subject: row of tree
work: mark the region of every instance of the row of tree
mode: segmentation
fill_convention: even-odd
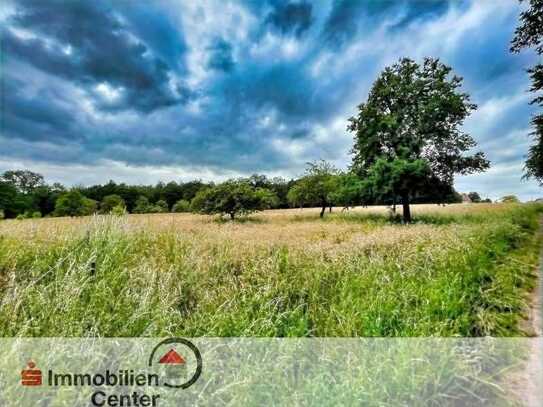
[[[0,210],[3,216],[10,218],[17,217],[22,218],[48,216],[84,216],[96,213],[103,214],[189,212],[226,215],[232,218],[259,210],[293,207],[321,207],[321,218],[327,209],[337,205],[346,208],[362,205],[385,204],[395,207],[395,199],[389,198],[381,199],[371,191],[371,181],[361,179],[351,172],[341,172],[325,161],[309,163],[305,175],[298,179],[288,181],[281,178],[270,179],[264,175],[254,175],[248,178],[231,180],[217,184],[194,181],[183,183],[171,182],[167,184],[161,183],[151,186],[118,184],[112,181],[106,184],[68,189],[59,184],[47,185],[42,175],[28,171],[6,171],[0,178]],[[452,188],[447,190],[431,190],[413,196],[413,201],[419,203],[453,203],[462,201],[462,196]],[[473,202],[482,202],[478,193],[473,192],[468,195]]]

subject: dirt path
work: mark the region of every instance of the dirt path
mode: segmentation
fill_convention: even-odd
[[[530,306],[527,319],[522,325],[522,329],[532,337],[529,341],[530,353],[527,362],[522,371],[515,373],[511,379],[511,391],[522,406],[532,407],[541,407],[543,398],[543,248],[540,257],[540,263],[538,267],[538,277],[536,286],[530,298]],[[539,233],[543,233],[543,223]]]

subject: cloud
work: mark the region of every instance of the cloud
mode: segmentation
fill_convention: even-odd
[[[5,169],[22,164],[68,183],[103,182],[105,178],[146,182],[175,177],[216,178],[260,172],[290,176],[301,174],[307,161],[323,158],[344,169],[349,165],[352,136],[346,130],[347,119],[366,98],[376,76],[386,66],[405,56],[419,60],[426,56],[437,56],[465,78],[464,89],[480,107],[465,124],[465,130],[474,136],[495,165],[487,174],[458,178],[460,190],[478,190],[493,197],[514,192],[526,197],[536,194],[536,183],[520,183],[522,164],[530,140],[526,134],[533,108],[528,105],[529,80],[524,69],[535,62],[530,54],[511,55],[507,48],[518,19],[519,6],[514,2],[412,1],[339,1],[319,2],[281,0],[261,1],[207,0],[200,2],[113,2],[82,0],[77,2],[12,0],[0,14],[4,57],[2,77],[3,95],[0,142],[11,147],[0,152],[0,165]]]
[[[215,38],[211,45],[207,48],[210,53],[208,61],[207,66],[211,69],[227,72],[231,71],[235,65],[232,54],[232,48],[231,44],[220,38]]]
[[[38,0],[19,2],[15,13],[9,21],[10,25],[2,31],[4,50],[9,58],[18,58],[52,75],[58,76],[77,83],[91,91],[100,86],[108,88],[118,96],[114,98],[100,98],[100,93],[92,92],[97,106],[104,110],[114,110],[133,109],[146,112],[183,101],[181,83],[177,82],[167,64],[161,59],[154,56],[148,47],[130,32],[113,11],[100,2],[83,1],[79,2],[66,2],[55,0],[45,2]]]
[[[312,5],[304,1],[298,3],[292,2],[276,1],[273,5],[273,10],[267,15],[266,22],[283,34],[289,34],[293,33],[299,37],[310,27],[313,21],[312,14]]]

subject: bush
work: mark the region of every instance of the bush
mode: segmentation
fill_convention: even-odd
[[[167,204],[166,201],[162,200],[160,200],[156,202],[157,203],[153,206],[152,210],[153,208],[152,212],[157,213],[165,213],[169,212],[169,209]]]
[[[42,216],[41,212],[37,211],[36,211],[32,213],[30,217],[35,219],[39,218],[43,217]]]
[[[97,202],[84,196],[77,190],[71,190],[60,195],[55,204],[54,216],[86,216],[91,215],[97,211]]]
[[[124,205],[118,205],[114,207],[113,207],[109,213],[115,216],[122,216],[128,213]]]
[[[148,213],[152,211],[152,207],[149,202],[148,198],[144,196],[139,196],[136,201],[134,206],[133,213],[137,214],[141,214]]]
[[[501,200],[502,203],[518,203],[520,202],[518,198],[514,195],[509,195],[502,197]]]
[[[108,214],[112,212],[114,208],[118,207],[122,207],[125,208],[126,206],[124,201],[119,195],[113,194],[111,195],[105,196],[100,204],[100,213],[104,214]]]
[[[190,202],[186,201],[188,200],[181,199],[175,203],[172,209],[172,211],[177,213],[190,212],[191,206]]]

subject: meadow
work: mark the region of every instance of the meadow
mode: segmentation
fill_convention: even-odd
[[[538,230],[542,204],[460,204],[443,206],[413,205],[414,223],[405,226],[390,216],[386,207],[357,208],[343,212],[338,208],[319,220],[319,209],[268,210],[234,222],[196,214],[96,215],[91,217],[8,220],[0,222],[0,335],[5,336],[216,336],[304,337],[311,336],[351,337],[362,336],[520,336],[532,334],[521,326],[527,314],[529,294],[534,287],[541,240]]]

